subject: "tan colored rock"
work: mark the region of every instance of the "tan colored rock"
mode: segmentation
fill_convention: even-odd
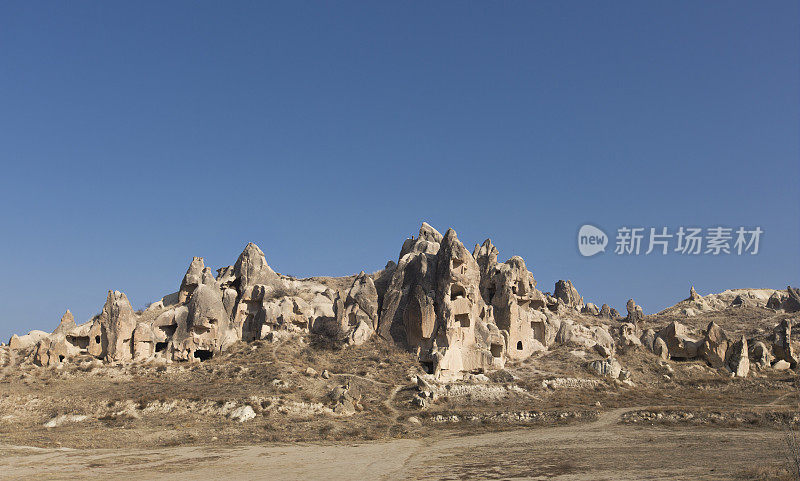
[[[147,359],[155,353],[155,336],[151,324],[139,322],[133,332],[133,360],[142,360]]]
[[[173,360],[203,361],[208,359],[239,339],[236,330],[232,327],[227,313],[224,308],[222,301],[222,293],[214,286],[202,284],[194,290],[187,307],[185,320],[178,317],[177,309],[174,321],[176,328],[172,340]]]
[[[667,343],[660,337],[656,337],[653,344],[653,353],[660,359],[666,361],[670,359],[669,349]]]
[[[646,329],[639,338],[643,346],[652,351],[654,347],[654,343],[656,338],[656,334],[653,329]]]
[[[62,317],[60,322],[56,329],[51,333],[54,335],[66,335],[67,332],[74,330],[77,326],[75,322],[72,314],[68,308]]]
[[[644,315],[641,306],[638,306],[633,299],[629,299],[626,305],[627,313],[626,322],[634,325],[638,331],[639,324],[644,320]]]
[[[202,257],[194,257],[181,283],[179,294],[179,303],[187,303],[189,299],[196,288],[203,283],[203,273],[206,268]]]
[[[106,302],[98,319],[100,343],[97,343],[98,335],[90,339],[90,354],[98,351],[92,348],[99,346],[99,356],[106,357],[111,361],[130,361],[133,355],[132,336],[137,320],[136,316],[125,293],[117,291],[109,291]],[[98,331],[93,327],[93,333]]]
[[[743,336],[733,343],[729,349],[728,352],[727,366],[736,377],[746,378],[750,369],[750,365],[748,353],[748,344],[746,338]]]
[[[23,336],[12,335],[8,344],[10,349],[17,350],[27,350],[35,347],[40,340],[50,337],[48,333],[40,330],[34,330]]]
[[[635,325],[631,323],[622,323],[619,330],[620,336],[620,341],[624,346],[629,347],[642,347],[642,342],[640,338],[637,334],[637,329]]]
[[[256,285],[269,285],[275,283],[279,278],[267,263],[264,254],[259,247],[252,243],[248,243],[243,252],[242,252],[234,266],[233,272],[240,295],[245,295],[249,289]]]
[[[582,298],[570,280],[558,280],[555,285],[553,296],[557,299],[561,300],[566,306],[577,308],[579,310],[582,308],[584,303]]]
[[[669,356],[673,358],[686,359],[692,359],[697,357],[700,342],[688,336],[688,329],[684,325],[676,321],[674,321],[658,332],[658,337],[662,338],[668,347]]]
[[[512,359],[525,359],[542,346],[545,341],[537,330],[541,330],[541,315],[537,314],[537,310],[543,308],[545,303],[543,294],[536,289],[536,282],[531,272],[527,268],[523,259],[517,255],[503,263],[495,263],[488,275],[490,279],[482,279],[480,283],[483,287],[482,298],[489,301],[492,307],[494,322],[501,331],[505,333],[507,356]]]
[[[600,315],[600,311],[598,307],[594,304],[592,303],[586,303],[581,312],[587,315],[598,316]]]
[[[34,363],[40,366],[47,367],[55,366],[67,360],[73,353],[73,352],[62,336],[54,340],[46,338],[40,340],[37,344],[34,354]]]
[[[715,323],[711,322],[706,329],[705,334],[699,353],[701,357],[705,359],[711,367],[718,368],[723,367],[726,362],[726,355],[730,342],[724,330]]]
[[[790,322],[786,319],[784,319],[774,329],[772,337],[772,349],[776,360],[783,360],[789,363],[793,370],[797,365],[797,358],[795,357],[791,343],[791,333],[792,327]]]
[[[769,348],[762,341],[757,341],[749,345],[749,351],[748,353],[751,366],[760,369],[764,369],[770,367],[773,358]]]

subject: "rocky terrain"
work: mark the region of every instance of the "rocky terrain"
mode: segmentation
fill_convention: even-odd
[[[796,375],[798,344],[791,334],[800,310],[799,290],[742,289],[701,296],[692,288],[687,299],[651,316],[631,299],[622,315],[605,304],[586,302],[569,279],[556,282],[552,292],[542,292],[520,256],[499,263],[498,250],[489,239],[469,252],[451,228],[443,235],[425,223],[417,235],[403,242],[398,260],[378,272],[347,277],[297,279],[273,271],[260,248],[249,243],[234,264],[212,271],[199,256],[192,259],[178,291],[136,312],[123,292],[109,291],[100,315],[78,325],[68,310],[52,333],[37,331],[11,338],[0,350],[0,453],[13,461],[15,476],[29,476],[30,449],[59,450],[218,448],[256,444],[310,441],[321,443],[435,439],[465,432],[478,437],[526,428],[522,436],[578,434],[583,426],[623,433],[691,429],[700,436],[745,432],[773,447],[798,420]],[[785,456],[775,452],[763,464],[736,468],[739,474],[766,479],[788,475]],[[561,459],[542,472],[580,479],[575,473],[587,470]],[[116,475],[101,465],[96,466],[98,480]],[[467,476],[492,477],[478,468]],[[628,479],[609,471],[607,479]],[[731,479],[708,473],[706,479]]]

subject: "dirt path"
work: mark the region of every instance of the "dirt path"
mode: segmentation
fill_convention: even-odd
[[[736,479],[764,465],[778,465],[784,463],[784,433],[775,429],[665,428],[628,426],[617,423],[624,413],[639,408],[624,408],[605,412],[593,423],[467,435],[439,435],[428,438],[354,444],[322,445],[299,444],[275,446],[250,446],[227,448],[199,447],[180,447],[155,450],[64,450],[0,446],[0,464],[3,479],[88,479],[92,480],[141,479],[163,480],[179,478],[186,481],[216,479],[268,480],[317,479],[335,480],[394,479],[445,480],[470,479],[551,479],[585,481],[613,480]]]

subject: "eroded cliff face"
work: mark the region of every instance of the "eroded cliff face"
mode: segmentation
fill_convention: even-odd
[[[664,358],[702,358],[715,367],[726,367],[737,376],[746,376],[749,368],[748,349],[757,367],[779,360],[798,365],[790,343],[791,325],[778,326],[772,340],[729,340],[721,329],[713,324],[693,338],[677,320],[657,332],[650,329],[642,333],[643,309],[630,299],[625,319],[604,304],[601,309],[584,301],[571,281],[558,280],[552,295],[538,291],[536,281],[521,256],[498,262],[499,251],[489,239],[469,253],[452,228],[443,235],[424,222],[417,236],[404,240],[397,263],[390,261],[382,271],[343,278],[298,279],[274,272],[260,248],[250,242],[232,266],[221,267],[214,276],[201,257],[193,257],[177,291],[136,313],[124,293],[110,290],[100,315],[78,326],[68,310],[53,333],[33,331],[23,336],[13,336],[6,348],[21,351],[42,366],[54,366],[84,354],[111,362],[147,362],[151,360],[197,362],[209,359],[238,341],[275,340],[301,333],[314,333],[346,346],[362,344],[377,335],[414,353],[428,372],[444,380],[503,368],[506,362],[523,360],[558,343],[591,349],[606,357],[610,367],[617,347],[645,348]],[[771,309],[795,308],[796,290],[733,291],[702,297],[692,287],[689,298],[670,309],[685,312],[760,303]],[[620,323],[613,330],[608,323]]]

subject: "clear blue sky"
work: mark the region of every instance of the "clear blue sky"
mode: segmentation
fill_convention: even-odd
[[[297,276],[342,275],[381,268],[425,219],[442,231],[451,225],[468,247],[491,236],[503,259],[521,254],[545,291],[559,278],[570,278],[587,300],[623,308],[630,296],[651,313],[685,297],[692,282],[702,294],[740,287],[783,287],[800,281],[800,98],[799,2],[178,2],[17,2],[0,3],[0,197],[3,207],[0,243],[0,339],[35,328],[52,330],[67,307],[81,323],[100,310],[108,289],[123,290],[137,308],[176,290],[192,256],[203,256],[213,268],[233,263],[248,240],[260,245],[274,269]],[[760,226],[765,231],[758,256],[613,256],[580,257],[576,247],[576,229],[586,221],[613,232],[619,226]]]

